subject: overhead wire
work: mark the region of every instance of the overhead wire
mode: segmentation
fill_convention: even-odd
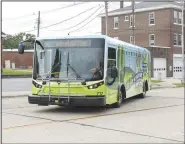
[[[42,11],[42,14],[44,14],[56,11],[71,7],[75,6],[86,3],[84,1],[83,3],[79,3],[66,6],[53,9],[49,10]],[[33,14],[29,14],[25,15],[12,18],[3,18],[2,23],[4,21],[11,20],[15,20],[23,18],[27,17],[25,18],[32,16],[34,16],[34,12]]]
[[[45,13],[43,10],[42,14],[46,14],[52,12],[60,10],[71,7],[75,6],[86,3],[84,2],[80,3],[79,3],[66,6],[59,8],[57,8],[50,10],[45,11]]]
[[[57,25],[72,19],[82,14],[95,8],[96,7],[98,6],[96,4],[96,6],[89,8],[91,9],[88,9],[76,15],[69,18],[56,23],[46,26],[40,28],[40,30],[43,29]],[[33,30],[24,31],[24,33],[29,32],[35,31],[35,29]]]
[[[88,15],[89,16],[77,24],[67,28],[60,30],[49,30],[52,31],[63,31],[68,30],[77,26],[81,24],[92,17],[99,9],[100,11],[100,9],[101,5],[99,8],[95,10],[92,14]]]
[[[96,18],[97,18],[98,15],[101,14],[102,11],[104,11],[104,8],[101,12],[88,22],[79,28],[75,30],[69,32],[69,33],[78,31],[79,30],[87,25]]]
[[[46,31],[60,31],[60,29],[57,30],[49,29]],[[89,27],[84,27],[87,29],[92,27],[92,25],[87,26]],[[97,21],[95,22],[92,24],[97,23]],[[82,30],[83,30],[83,29],[82,28]],[[81,31],[81,30],[80,29],[80,31]]]
[[[82,14],[95,8],[96,7],[98,7],[96,6],[94,7],[93,7],[82,12],[76,15],[65,20],[61,21],[57,23],[56,23],[43,27],[39,28],[42,29],[47,28],[52,26],[57,25],[64,22],[72,19]]]

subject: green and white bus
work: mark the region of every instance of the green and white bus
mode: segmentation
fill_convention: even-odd
[[[151,53],[145,48],[141,47],[103,35],[89,36],[74,36],[43,38],[39,37],[34,40],[33,68],[32,85],[32,94],[27,97],[30,104],[35,104],[48,106],[49,105],[57,105],[64,106],[68,105],[75,106],[100,106],[111,105],[115,107],[120,107],[124,99],[134,96],[145,97],[147,91],[151,90]],[[19,46],[19,54],[23,54],[25,47],[22,42]]]

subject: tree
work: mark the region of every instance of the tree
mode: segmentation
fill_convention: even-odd
[[[32,34],[20,33],[16,35],[7,35],[7,37],[4,41],[4,48],[7,49],[16,49],[17,48],[19,43],[22,41],[24,36],[26,36],[26,39],[32,38],[30,39],[35,39],[36,36]],[[25,45],[29,48],[33,47],[34,46],[30,43],[25,43]]]

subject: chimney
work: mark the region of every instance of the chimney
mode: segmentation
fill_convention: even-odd
[[[124,2],[122,1],[120,1],[120,8],[123,8],[124,6]]]

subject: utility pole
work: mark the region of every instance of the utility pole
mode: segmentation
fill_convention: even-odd
[[[40,27],[40,11],[38,11],[38,15],[37,26],[37,37],[39,37]]]
[[[105,1],[105,7],[106,19],[105,17],[106,25],[106,35],[108,35],[108,3],[109,2]]]
[[[123,9],[124,7],[124,1],[120,1],[120,9]]]
[[[133,21],[132,25],[133,37],[133,44],[135,44],[135,35],[134,31],[135,21],[135,4],[134,0],[132,2],[132,16],[133,14],[132,19],[132,23]]]
[[[184,37],[185,39],[184,34],[184,15],[185,5],[185,1],[183,2],[182,3],[182,82],[184,82],[184,81],[185,76],[184,78],[185,73],[184,75],[185,69],[185,65],[184,52]]]

